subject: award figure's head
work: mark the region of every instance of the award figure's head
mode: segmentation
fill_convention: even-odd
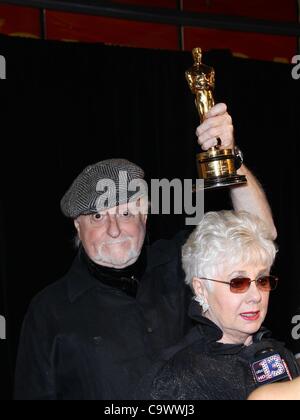
[[[193,51],[194,63],[192,67],[186,71],[186,78],[189,84],[191,90],[194,95],[200,92],[200,91],[205,92],[213,91],[215,86],[215,72],[213,68],[206,65],[202,63],[202,48],[194,48]]]
[[[193,50],[193,54],[195,65],[199,65],[202,64],[202,49],[198,47],[199,48],[194,48]]]

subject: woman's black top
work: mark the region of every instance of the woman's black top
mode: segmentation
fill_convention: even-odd
[[[212,322],[201,316],[198,304],[192,303],[189,316],[198,321],[198,325],[190,332],[180,344],[164,352],[163,356],[142,380],[136,395],[137,399],[154,400],[246,400],[255,389],[271,381],[264,381],[263,372],[258,369],[263,363],[268,364],[263,360],[270,361],[274,357],[280,356],[286,364],[292,378],[299,376],[300,372],[296,361],[292,353],[287,350],[283,344],[270,338],[270,333],[262,328],[253,338],[253,344],[248,347],[241,345],[227,345],[218,343],[223,336],[222,331]],[[259,384],[258,380],[263,380]]]

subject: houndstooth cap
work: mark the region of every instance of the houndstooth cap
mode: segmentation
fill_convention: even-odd
[[[61,201],[61,210],[66,217],[75,219],[81,215],[95,214],[106,209],[113,208],[130,201],[130,199],[141,197],[143,193],[142,189],[131,191],[128,188],[131,181],[136,180],[142,183],[145,175],[143,170],[135,164],[125,159],[110,159],[88,166],[75,180],[64,196]],[[103,197],[106,197],[104,201]]]

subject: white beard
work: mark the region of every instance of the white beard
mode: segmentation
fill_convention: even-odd
[[[119,268],[124,268],[131,265],[135,263],[140,255],[141,249],[136,249],[136,246],[131,238],[125,238],[123,240],[118,239],[114,241],[105,242],[100,244],[97,248],[97,252],[95,256],[94,255],[94,260],[97,264],[118,269]],[[122,252],[115,253],[113,249],[117,244],[120,244],[118,248]],[[130,246],[123,249],[121,244],[130,243]],[[109,249],[105,249],[106,246]]]

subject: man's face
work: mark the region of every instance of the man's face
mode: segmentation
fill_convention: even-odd
[[[117,269],[122,269],[135,263],[139,256],[145,239],[147,215],[137,212],[136,203],[129,203],[97,214],[86,216],[81,216],[75,220],[75,224],[79,237],[86,252],[90,259],[96,264]]]

